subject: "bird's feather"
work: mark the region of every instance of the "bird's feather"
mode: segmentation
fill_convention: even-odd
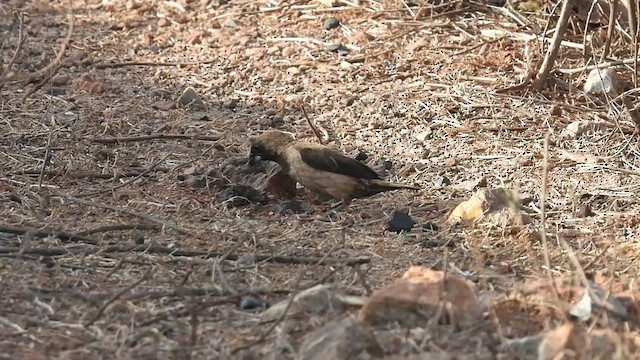
[[[348,157],[330,148],[302,147],[298,150],[303,161],[308,165],[315,169],[344,175],[361,179],[380,179],[379,175],[369,167],[357,160]]]

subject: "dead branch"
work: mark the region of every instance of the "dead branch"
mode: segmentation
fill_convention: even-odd
[[[73,9],[71,1],[69,1],[69,12],[68,16],[69,20],[67,34],[60,48],[54,61],[50,63],[43,68],[39,70],[34,74],[29,77],[26,82],[31,83],[35,82],[36,79],[51,73],[51,70],[59,67],[61,63],[61,60],[65,53],[70,43],[74,30],[75,25],[74,18]],[[23,96],[22,101],[24,102],[28,96],[26,96],[33,92],[29,92]]]
[[[158,230],[162,229],[162,226],[157,224],[116,224],[114,225],[108,225],[102,226],[95,228],[77,232],[72,236],[84,235],[88,235],[103,232],[115,231],[132,230]]]
[[[566,30],[573,6],[574,0],[563,0],[563,4],[557,26],[551,44],[535,79],[533,82],[533,88],[537,91],[542,90],[557,56],[561,43],[563,37]]]
[[[122,137],[100,138],[92,139],[90,140],[97,143],[106,144],[125,142],[133,142],[153,140],[160,139],[188,139],[193,140],[214,141],[218,141],[223,137],[220,135],[208,136],[200,135],[178,134],[150,134],[152,135],[147,135],[127,137]]]
[[[146,62],[142,61],[113,63],[100,63],[93,65],[98,69],[115,68],[119,68],[133,66],[194,66],[210,64],[216,63],[220,61],[219,59],[210,60],[193,62]]]
[[[301,103],[300,106],[302,110],[304,116],[307,122],[320,144],[324,144],[324,142],[320,133],[315,125],[311,120],[307,114],[304,104]]]
[[[24,33],[24,21],[25,13],[21,12],[13,11],[14,21],[18,21],[18,42],[16,48],[12,57],[9,62],[0,75],[0,91],[3,86],[2,78],[3,79],[5,75],[9,72],[14,64],[18,54],[19,54],[23,46],[26,36]]]
[[[8,247],[0,247],[0,254],[30,254],[46,256],[59,256],[68,254],[87,255],[100,253],[102,254],[126,252],[140,252],[169,255],[173,256],[192,257],[202,256],[206,258],[213,258],[223,256],[223,253],[171,248],[158,245],[124,245],[120,244],[102,248],[98,247],[68,248],[30,248]],[[370,257],[365,256],[345,258],[316,257],[278,256],[255,254],[256,261],[263,261],[284,264],[309,265],[337,265],[354,266],[371,262]],[[235,261],[245,254],[229,254],[226,259]]]
[[[131,177],[144,176],[148,175],[148,170],[140,171],[118,172],[110,174],[106,173],[98,173],[83,171],[79,171],[69,170],[65,173],[66,170],[50,170],[44,172],[44,176],[58,176],[64,173],[65,176],[83,179],[83,178],[94,179],[106,179],[115,180],[126,177]],[[30,169],[15,172],[15,174],[22,175],[40,175],[40,170]],[[156,167],[155,171],[168,172],[169,169],[161,167]]]
[[[31,227],[16,227],[5,225],[0,225],[0,233],[7,233],[19,235],[28,235],[42,238],[52,236],[64,241],[81,241],[90,244],[98,244],[100,241],[88,237],[78,233],[72,233],[61,231],[48,227],[39,228]]]

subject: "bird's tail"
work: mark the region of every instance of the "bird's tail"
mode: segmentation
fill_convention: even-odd
[[[383,180],[375,179],[371,179],[373,180],[369,180],[369,184],[370,190],[377,193],[386,191],[390,191],[400,189],[420,190],[423,188],[415,186],[401,183],[396,183]]]

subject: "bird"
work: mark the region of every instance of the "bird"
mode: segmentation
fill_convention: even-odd
[[[251,145],[248,163],[252,166],[264,161],[274,161],[280,166],[282,172],[313,192],[330,197],[339,201],[345,207],[350,205],[352,199],[369,197],[384,192],[402,189],[421,190],[420,187],[405,184],[386,181],[381,178],[379,174],[362,162],[344,155],[339,151],[324,145],[304,140],[297,140],[291,133],[275,130],[265,132],[250,140]]]

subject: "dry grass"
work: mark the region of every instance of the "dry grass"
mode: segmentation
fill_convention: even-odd
[[[535,334],[563,320],[557,304],[532,303],[516,294],[522,280],[545,277],[541,242],[529,233],[484,226],[447,229],[444,220],[455,204],[471,194],[454,186],[485,175],[491,187],[507,186],[534,200],[528,205],[539,227],[544,134],[551,133],[545,216],[552,276],[575,275],[575,267],[562,244],[565,240],[588,277],[609,279],[614,288],[632,288],[638,274],[639,152],[633,122],[624,112],[583,94],[580,88],[588,72],[570,72],[584,65],[581,25],[574,18],[564,39],[577,47],[561,47],[555,67],[568,70],[552,76],[539,94],[519,83],[531,79],[542,56],[541,42],[524,40],[547,26],[547,15],[460,1],[414,6],[402,1],[335,2],[233,2],[218,8],[197,2],[73,1],[73,17],[66,2],[8,0],[0,5],[0,61],[7,70],[0,82],[0,223],[4,228],[0,233],[0,349],[11,358],[217,358],[264,336],[266,349],[275,337],[254,313],[240,310],[237,304],[248,293],[272,303],[292,292],[322,282],[336,283],[346,293],[363,294],[396,278],[411,264],[440,268],[446,246],[450,271],[460,270],[495,302],[493,317],[477,329],[458,330],[441,327],[434,339],[416,331],[388,338],[388,351],[423,349],[469,355],[483,347],[483,358],[510,358],[501,345],[505,339]],[[256,185],[264,181],[264,175],[240,171],[248,138],[282,120],[280,128],[310,137],[315,136],[300,109],[301,102],[335,147],[366,150],[372,165],[391,159],[389,178],[422,185],[426,189],[417,195],[404,191],[354,202],[348,212],[330,213],[308,192],[300,197],[313,208],[308,214],[275,215],[273,205],[227,208],[211,190],[184,186],[178,176],[216,168],[228,181]],[[432,221],[441,227],[436,233],[418,230],[398,236],[385,230],[385,220],[394,209],[408,209],[419,225]],[[564,126],[576,120],[607,120],[612,127],[573,139],[559,137]],[[208,104],[206,111],[170,107],[186,86],[193,86]],[[288,320],[280,324],[296,347],[302,334],[327,319]],[[628,59],[634,54],[619,34],[611,46],[613,59]],[[637,318],[613,326],[631,339],[637,337]],[[576,219],[573,211],[588,202],[596,216]],[[26,11],[23,43],[12,11]],[[325,32],[321,25],[328,16],[338,17],[342,27]],[[345,57],[325,49],[325,44],[340,42],[349,50]],[[633,64],[619,70],[633,89]],[[433,180],[442,174],[451,180],[451,186],[436,187]],[[259,254],[258,263],[240,261],[243,254]],[[350,258],[364,259],[362,264],[344,264]],[[117,136],[134,140],[112,142]],[[415,138],[429,130],[423,142]]]

